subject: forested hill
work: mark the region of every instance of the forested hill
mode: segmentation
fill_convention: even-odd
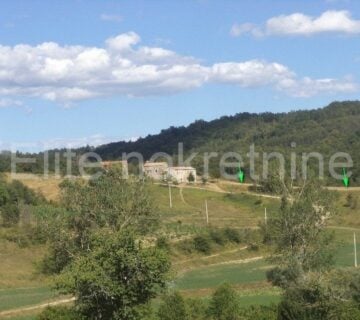
[[[249,146],[254,143],[258,151],[281,151],[289,153],[291,143],[296,142],[296,153],[315,151],[323,153],[326,158],[339,151],[349,153],[352,157],[356,166],[354,179],[360,177],[358,168],[360,153],[360,101],[347,101],[345,102],[334,102],[324,108],[314,110],[296,111],[285,113],[263,113],[259,114],[247,113],[240,113],[233,116],[228,116],[208,122],[202,120],[198,120],[186,127],[171,127],[155,135],[150,135],[133,142],[117,142],[101,146],[95,149],[104,159],[115,159],[121,157],[123,152],[128,153],[134,151],[141,152],[146,160],[156,152],[165,152],[171,155],[176,155],[178,151],[178,143],[183,142],[186,155],[191,151],[200,152],[217,152],[222,153],[230,151],[237,152],[243,152],[244,157],[249,150]]]
[[[292,151],[296,153],[300,159],[303,152],[320,152],[327,161],[334,152],[346,152],[350,154],[354,162],[352,183],[360,186],[360,101],[348,101],[344,102],[335,102],[322,109],[284,113],[263,113],[259,114],[249,113],[241,113],[211,121],[198,120],[186,127],[171,127],[155,135],[150,135],[133,142],[117,142],[104,145],[96,148],[86,147],[75,150],[77,156],[72,161],[73,174],[78,174],[77,161],[82,153],[95,150],[104,160],[113,160],[121,158],[123,153],[140,152],[147,161],[155,152],[164,152],[174,157],[174,162],[176,163],[179,142],[183,142],[185,159],[191,152],[196,152],[200,155],[194,159],[191,164],[197,168],[199,174],[203,174],[204,160],[202,156],[205,152],[217,152],[220,156],[210,161],[210,174],[216,178],[219,174],[219,159],[224,152],[236,152],[241,154],[245,162],[244,167],[245,171],[250,170],[247,156],[251,144],[255,145],[256,152],[265,152],[281,151],[288,159]],[[18,172],[44,173],[44,153],[31,155],[19,153],[19,157],[36,157],[36,164],[17,164]],[[10,171],[10,153],[4,151],[0,156],[0,172]],[[65,148],[60,150],[49,150],[49,171],[54,172],[54,158],[56,152],[66,152]],[[65,174],[67,170],[67,161],[64,157],[60,157],[61,173]],[[309,165],[315,170],[316,161]],[[342,182],[329,181],[330,185]],[[296,148],[291,147],[292,142],[296,142]],[[326,161],[324,170],[328,171]],[[256,163],[260,169],[262,163]]]

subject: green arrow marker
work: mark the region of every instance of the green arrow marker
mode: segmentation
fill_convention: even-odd
[[[343,167],[343,182],[346,188],[347,187],[349,186],[349,179],[347,175],[346,171]]]
[[[239,167],[238,178],[241,183],[243,183],[245,179],[245,175],[242,169],[240,168]]]

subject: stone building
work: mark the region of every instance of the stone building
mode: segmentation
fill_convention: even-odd
[[[151,178],[155,180],[166,180],[167,175],[168,171],[168,164],[165,162],[146,162],[144,165],[144,174]]]
[[[192,182],[196,182],[196,169],[192,167],[169,167],[166,162],[146,162],[144,165],[144,173],[149,177],[155,180],[164,181],[169,179],[174,180],[180,183],[189,182],[189,177],[192,176],[193,178]]]
[[[192,182],[196,182],[196,169],[192,167],[169,167],[168,170],[168,176],[180,183]],[[188,181],[191,180],[192,175],[192,181]],[[190,180],[189,178],[190,176]]]

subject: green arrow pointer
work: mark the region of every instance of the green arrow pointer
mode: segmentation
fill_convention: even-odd
[[[349,185],[349,179],[347,175],[346,171],[343,167],[343,182],[346,187],[350,186]]]
[[[241,183],[243,183],[245,179],[245,175],[243,170],[240,168],[239,167],[238,178]]]

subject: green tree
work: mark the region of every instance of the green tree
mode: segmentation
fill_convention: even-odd
[[[49,206],[38,207],[37,217],[48,232],[50,250],[43,263],[43,270],[49,273],[58,273],[77,256],[86,254],[92,250],[92,235],[102,229],[115,233],[130,230],[139,235],[145,234],[157,226],[158,217],[149,192],[147,182],[136,178],[128,179],[122,179],[122,170],[116,168],[108,171],[99,179],[87,182],[82,180],[68,181],[63,182],[61,186],[61,201],[59,207]]]
[[[191,171],[187,179],[189,183],[191,183],[195,181],[195,178],[193,173]]]
[[[88,319],[117,319],[126,320],[141,319],[141,308],[157,295],[161,289],[165,287],[170,264],[167,255],[156,247],[150,248],[143,248],[139,242],[135,240],[134,236],[127,232],[118,233],[103,233],[94,237],[92,249],[88,254],[75,259],[58,278],[57,287],[61,292],[75,296],[76,300],[75,304],[78,310]]]
[[[323,275],[316,273],[312,273],[297,283],[289,286],[285,291],[281,302],[278,308],[278,320],[326,320],[330,319],[353,320],[360,320],[360,310],[358,304],[354,298],[350,284],[353,278],[358,276],[358,272],[344,272],[344,270],[331,272]]]
[[[158,316],[159,320],[190,320],[187,310],[186,302],[184,298],[177,292],[175,292],[164,297],[163,301],[159,308],[158,312]]]
[[[240,318],[240,308],[238,296],[235,290],[233,290],[229,284],[224,284],[217,289],[212,296],[209,307],[208,313],[211,318],[215,320],[236,320]]]
[[[73,223],[77,225],[79,233],[87,229],[91,225],[96,225],[100,227],[107,227],[117,231],[131,227],[135,231],[144,233],[150,231],[153,226],[156,226],[157,219],[154,204],[146,181],[138,178],[131,177],[127,179],[122,176],[122,170],[116,167],[104,173],[99,179],[90,180],[87,184],[83,181],[65,181],[61,186],[61,203],[64,208],[75,214],[76,218]]]
[[[272,217],[269,221],[269,225],[271,236],[276,248],[275,254],[273,258],[281,267],[297,270],[299,276],[310,271],[319,270],[327,270],[333,263],[333,235],[328,233],[325,229],[327,220],[335,213],[334,204],[334,199],[331,193],[324,188],[318,181],[312,180],[310,181],[305,181],[301,188],[289,190],[283,195],[281,207],[278,215]]]

